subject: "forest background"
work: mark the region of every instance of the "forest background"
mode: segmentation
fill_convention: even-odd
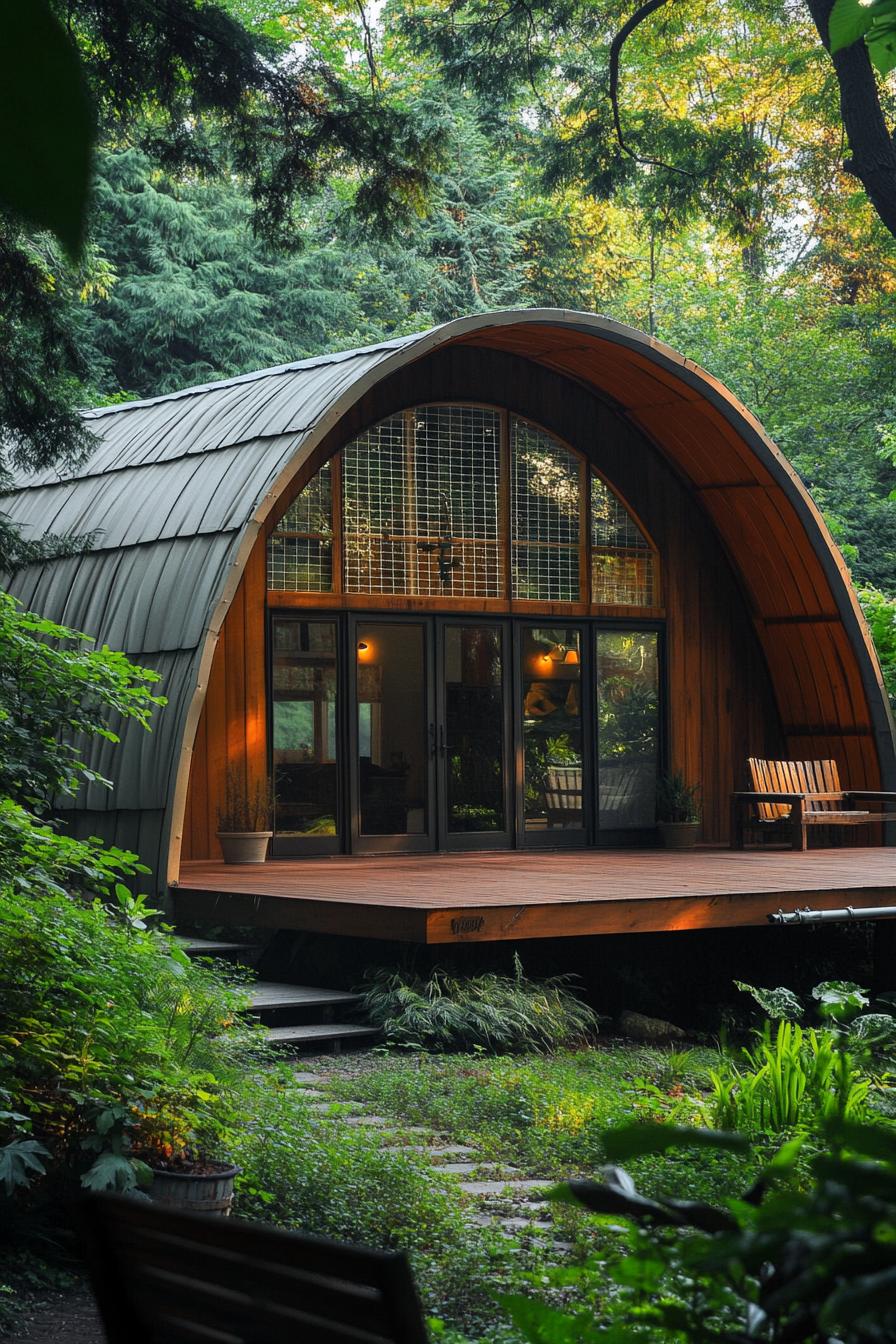
[[[270,200],[259,197],[257,159],[249,164],[216,95],[185,113],[179,125],[190,152],[172,152],[172,112],[147,96],[128,104],[125,116],[102,115],[86,248],[74,265],[47,233],[7,232],[5,260],[27,268],[41,302],[0,325],[9,369],[30,367],[32,399],[65,410],[149,396],[315,354],[367,344],[473,312],[502,307],[556,306],[601,312],[649,331],[723,379],[761,420],[812,491],[850,565],[876,638],[892,694],[896,690],[896,244],[849,169],[835,71],[806,7],[791,0],[705,0],[652,4],[619,51],[615,108],[607,93],[616,37],[632,13],[615,0],[509,0],[501,7],[478,0],[303,0],[287,7],[255,0],[228,0],[218,8],[309,70],[309,104],[338,86],[349,140],[368,126],[370,160],[392,149],[376,138],[401,126],[406,163],[419,153],[420,175],[405,171],[400,209],[371,210],[357,144],[319,160],[270,225]],[[878,83],[881,108],[892,124],[896,104],[886,80]],[[365,120],[373,105],[393,113],[390,131]],[[8,421],[13,372],[0,386],[0,417]]]

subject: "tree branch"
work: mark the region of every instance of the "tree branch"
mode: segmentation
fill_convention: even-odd
[[[885,121],[876,80],[864,41],[860,40],[831,57],[839,85],[841,115],[852,155],[843,165],[845,171],[856,177],[864,186],[873,207],[890,234],[896,237],[896,148]],[[805,0],[826,51],[830,52],[829,23],[834,0]]]
[[[634,31],[653,13],[669,0],[646,0],[627,21],[614,37],[609,50],[609,92],[616,138],[620,149],[629,157],[642,164],[658,167],[695,181],[696,175],[675,165],[639,154],[626,141],[622,128],[619,103],[620,58],[624,44]]]

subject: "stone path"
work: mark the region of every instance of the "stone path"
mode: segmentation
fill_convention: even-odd
[[[445,1176],[463,1195],[463,1204],[469,1223],[474,1226],[495,1228],[508,1237],[516,1238],[532,1234],[544,1240],[559,1256],[571,1249],[570,1244],[553,1236],[552,1204],[538,1196],[554,1182],[519,1177],[518,1168],[479,1157],[473,1146],[453,1142],[450,1136],[426,1126],[402,1124],[395,1120],[369,1111],[362,1101],[327,1100],[327,1082],[339,1075],[329,1059],[321,1062],[320,1072],[301,1071],[293,1075],[306,1095],[313,1098],[311,1110],[335,1124],[382,1131],[385,1150],[426,1156],[430,1159],[434,1173]],[[425,1141],[406,1143],[402,1140],[409,1135]]]

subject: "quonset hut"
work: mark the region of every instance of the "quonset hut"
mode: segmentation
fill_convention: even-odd
[[[703,789],[702,840],[726,844],[730,790],[742,786],[747,755],[836,759],[848,788],[896,788],[892,726],[878,665],[841,556],[798,477],[747,410],[717,381],[658,341],[606,318],[555,309],[480,313],[413,336],[86,413],[97,447],[70,478],[46,472],[23,478],[0,505],[27,534],[97,532],[92,552],[19,572],[10,587],[25,606],[86,632],[161,672],[168,703],[150,734],[128,725],[119,748],[98,747],[96,766],[116,788],[87,787],[70,818],[72,828],[139,851],[163,889],[180,878],[183,863],[219,859],[216,817],[229,775],[238,788],[275,787],[271,859],[409,852],[620,848],[652,844],[656,773],[675,767]]]

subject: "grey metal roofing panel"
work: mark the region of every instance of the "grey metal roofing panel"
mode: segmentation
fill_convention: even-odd
[[[66,480],[178,458],[186,454],[203,454],[258,438],[269,438],[314,425],[330,405],[364,373],[386,360],[400,344],[408,344],[417,337],[365,351],[312,361],[239,380],[228,380],[158,400],[88,413],[88,423],[98,439],[97,446],[73,473],[63,475]],[[20,475],[16,486],[26,488],[56,483],[61,477],[56,470]]]
[[[195,650],[182,650],[142,658],[143,665],[158,672],[162,680],[151,689],[168,699],[169,704],[154,711],[149,732],[134,720],[111,719],[110,726],[121,738],[117,744],[98,737],[81,745],[85,763],[104,777],[116,779],[114,791],[95,783],[85,785],[78,795],[77,806],[98,814],[123,809],[164,808],[169,798],[183,730],[182,717],[196,683],[197,654]]]
[[[115,551],[97,551],[20,571],[7,587],[25,606],[136,657],[168,650],[199,647],[239,541],[239,532],[173,539]]]
[[[245,523],[247,498],[263,490],[271,474],[271,462],[278,464],[296,449],[297,435],[284,435],[275,440],[259,441],[211,453],[112,472],[107,475],[53,484],[22,491],[1,506],[25,536],[40,537],[49,531],[60,534],[95,532],[94,550],[112,550],[153,540],[235,529]]]

